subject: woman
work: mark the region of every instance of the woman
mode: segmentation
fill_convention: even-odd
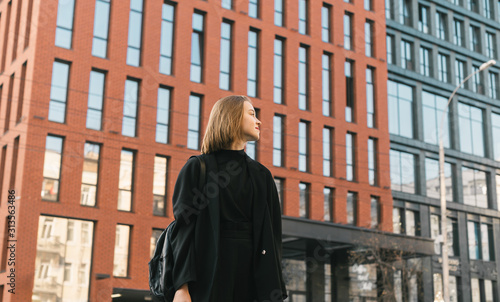
[[[283,301],[287,296],[281,268],[281,214],[279,200],[273,178],[269,170],[261,164],[251,159],[244,151],[245,143],[259,140],[261,122],[255,117],[255,111],[249,98],[245,96],[229,96],[218,100],[212,109],[202,145],[200,158],[206,163],[206,183],[203,189],[198,188],[200,173],[200,161],[192,156],[179,173],[173,196],[173,208],[176,224],[172,234],[173,262],[172,272],[175,291],[174,302],[192,301],[196,302],[215,301],[222,302],[239,301]]]

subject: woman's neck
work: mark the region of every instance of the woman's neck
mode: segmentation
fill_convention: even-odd
[[[238,142],[233,142],[230,147],[229,149],[232,150],[241,150],[245,148],[246,143],[242,141],[236,141]]]

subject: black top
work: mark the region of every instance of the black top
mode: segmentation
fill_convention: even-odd
[[[252,221],[252,187],[246,161],[246,155],[243,149],[241,150],[221,150],[214,152],[219,170],[220,210],[220,219],[222,223],[229,221],[232,222],[248,222]]]

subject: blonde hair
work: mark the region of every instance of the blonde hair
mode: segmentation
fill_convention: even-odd
[[[217,101],[212,108],[201,147],[201,153],[206,154],[225,149],[229,149],[232,143],[237,140],[243,140],[243,134],[242,125],[244,106],[245,101],[252,103],[250,99],[246,96],[240,95],[230,95],[222,98]]]

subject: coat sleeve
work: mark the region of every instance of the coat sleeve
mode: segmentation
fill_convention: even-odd
[[[276,253],[277,257],[276,261],[279,267],[280,279],[281,286],[282,292],[282,298],[285,299],[288,297],[284,280],[283,275],[281,262],[282,260],[282,231],[281,210],[281,206],[280,202],[279,197],[274,179],[271,173],[269,171],[270,182],[269,180],[270,185],[271,197],[270,213],[272,218],[273,232]]]
[[[172,202],[174,216],[176,223],[172,233],[171,240],[173,255],[173,267],[172,271],[173,285],[176,290],[186,283],[196,281],[196,270],[194,240],[195,226],[198,212],[200,211],[195,207],[200,194],[198,187],[200,172],[200,165],[198,159],[193,157],[189,159],[179,173],[174,190]]]

